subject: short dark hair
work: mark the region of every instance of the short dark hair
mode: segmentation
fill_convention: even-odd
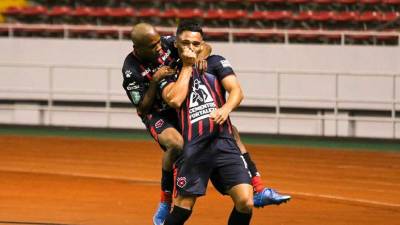
[[[189,20],[187,21],[183,21],[179,23],[176,33],[177,36],[181,34],[181,33],[185,31],[198,32],[203,36],[203,32],[202,27],[197,23]]]

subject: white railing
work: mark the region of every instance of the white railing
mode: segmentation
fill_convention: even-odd
[[[235,34],[262,34],[283,35],[285,44],[290,44],[290,36],[295,35],[311,35],[326,36],[335,35],[340,36],[340,41],[341,45],[346,45],[346,39],[352,36],[368,36],[376,38],[379,37],[396,37],[398,46],[400,43],[400,31],[364,31],[342,30],[338,31],[322,30],[309,30],[293,29],[289,30],[281,29],[271,29],[249,28],[212,28],[206,27],[203,29],[205,33],[224,33],[228,35],[229,42],[233,42]],[[61,25],[54,24],[24,24],[15,23],[11,24],[0,24],[0,30],[8,30],[8,38],[13,38],[16,31],[27,30],[31,32],[53,31],[57,31],[63,34],[63,38],[66,39],[70,38],[71,31],[91,31],[95,32],[100,31],[112,31],[118,35],[118,39],[122,40],[125,34],[130,32],[131,28],[130,26],[107,26],[85,25],[69,25],[65,24]],[[157,27],[157,30],[163,33],[175,34],[176,28],[172,27]]]
[[[352,122],[373,122],[390,123],[392,128],[391,133],[391,138],[396,138],[400,132],[396,126],[400,123],[400,119],[396,117],[396,109],[400,109],[400,100],[395,95],[400,92],[400,88],[396,84],[400,78],[400,74],[339,73],[308,71],[277,71],[259,70],[237,69],[238,74],[249,73],[263,74],[276,76],[277,79],[274,96],[266,96],[246,95],[246,100],[254,100],[262,102],[273,102],[273,104],[269,103],[259,105],[266,107],[271,107],[275,109],[275,113],[245,113],[241,117],[256,117],[269,118],[275,120],[276,128],[275,133],[281,134],[280,123],[281,119],[294,119],[309,120],[324,121],[334,121],[334,136],[339,136],[338,131],[339,122],[343,121]],[[65,65],[32,64],[10,63],[0,63],[0,68],[12,68],[16,69],[25,68],[41,68],[47,71],[48,84],[41,88],[21,88],[16,82],[15,86],[0,87],[0,101],[4,102],[11,99],[6,95],[13,94],[23,95],[36,94],[41,94],[47,96],[30,100],[45,101],[46,105],[33,105],[29,106],[9,104],[0,104],[0,110],[14,110],[18,109],[29,110],[39,110],[47,114],[47,120],[40,125],[54,125],[52,117],[53,113],[62,111],[85,112],[97,112],[106,113],[107,117],[106,127],[111,127],[110,122],[111,113],[120,113],[135,114],[134,108],[125,108],[111,107],[111,103],[124,101],[129,102],[122,88],[117,91],[111,88],[112,74],[115,70],[120,71],[120,67],[110,66],[87,66]],[[354,76],[364,77],[377,76],[391,79],[392,99],[388,100],[364,99],[364,100],[341,98],[339,96],[340,77],[347,77]],[[284,75],[296,76],[305,74],[312,75],[335,77],[333,82],[335,93],[333,98],[326,98],[317,96],[300,98],[295,96],[290,97],[282,96],[281,89],[282,85],[281,78]],[[106,90],[90,91],[79,89],[71,89],[55,90],[54,70],[59,68],[80,69],[99,69],[106,71],[107,86]],[[390,110],[384,110],[390,112],[390,116],[383,117],[367,116],[354,116],[350,115],[346,117],[340,115],[341,103],[353,103],[380,104],[391,105]],[[333,111],[333,115],[320,113],[311,115],[303,114],[288,115],[281,111],[284,101],[313,103],[314,102],[327,102],[331,103],[332,107],[325,107],[325,110]],[[58,100],[55,96],[61,94],[71,96],[79,96],[92,95],[101,96],[105,103],[104,107],[76,106],[67,107],[63,106],[54,106],[54,102]],[[86,103],[86,99],[75,99],[76,102],[82,101]],[[319,135],[324,136],[323,128]],[[17,121],[10,121],[11,124]],[[121,75],[118,79],[123,79]],[[116,97],[121,100],[115,100]],[[286,103],[284,107],[288,107]]]

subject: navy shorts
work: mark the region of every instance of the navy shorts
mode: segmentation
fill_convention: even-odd
[[[149,132],[154,139],[154,140],[158,142],[161,148],[165,151],[166,151],[166,149],[163,145],[159,143],[158,136],[160,134],[166,129],[171,127],[177,129],[178,132],[180,132],[178,121],[178,119],[176,111],[172,109],[168,110],[165,110],[161,112],[153,112],[148,114],[142,118],[142,120],[146,127],[148,132]]]
[[[216,189],[222,194],[227,194],[227,191],[237,184],[251,184],[251,176],[243,157],[234,139],[233,138],[215,137],[209,137],[196,140],[185,144],[183,152],[176,164],[176,190],[178,195],[185,196],[200,196],[205,195],[208,182],[210,179]]]

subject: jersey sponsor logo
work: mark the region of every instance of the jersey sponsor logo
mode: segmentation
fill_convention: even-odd
[[[127,87],[127,90],[129,91],[136,90],[137,90],[141,87],[137,84],[135,83],[137,82],[131,82],[133,83],[129,83]]]
[[[228,67],[232,67],[229,61],[225,59],[226,60],[222,60],[220,61],[222,65],[224,68]]]
[[[133,73],[129,70],[126,70],[125,72],[125,76],[128,78],[130,78],[132,74]]]
[[[162,127],[162,126],[164,123],[163,119],[159,119],[155,124],[155,128],[157,128],[157,129],[161,127]]]
[[[187,183],[186,178],[187,177],[177,177],[177,181],[175,182],[177,182],[177,186],[181,188],[185,187]]]
[[[141,96],[140,98],[140,94],[139,91],[131,91],[130,94],[132,100],[134,104],[138,104],[140,100]]]
[[[192,89],[190,95],[189,113],[191,122],[192,124],[202,119],[210,117],[210,113],[216,109],[216,106],[214,101],[210,93],[204,84],[203,85],[199,79],[195,79],[193,83]]]

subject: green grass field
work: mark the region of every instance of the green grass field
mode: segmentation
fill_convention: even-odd
[[[241,134],[242,139],[245,144],[266,145],[280,145],[306,147],[327,148],[359,150],[390,151],[400,151],[400,140],[365,139],[357,138],[308,137],[302,136],[267,135],[261,135]],[[16,126],[4,126],[0,126],[0,135],[11,135],[46,136],[52,136],[73,137],[118,139],[147,140],[152,140],[152,138],[145,130],[127,130],[105,129],[72,128],[60,127],[38,127]]]

